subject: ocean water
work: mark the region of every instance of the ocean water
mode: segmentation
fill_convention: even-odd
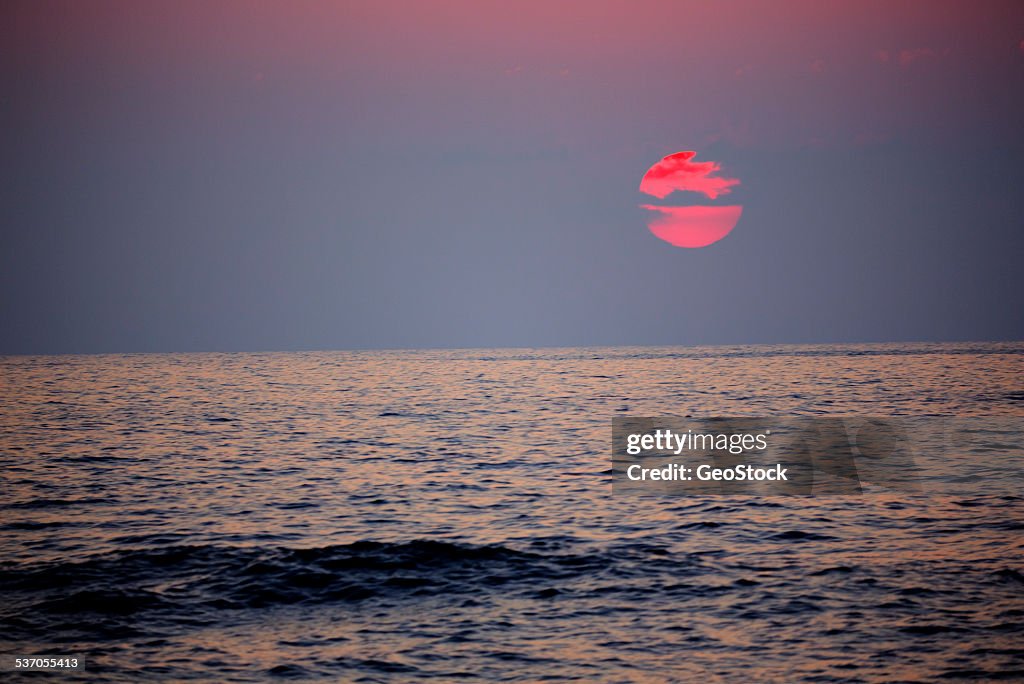
[[[956,451],[957,457],[989,469],[958,493],[871,492],[860,496],[781,497],[612,495],[609,446],[612,416],[905,416],[1024,419],[1024,343],[991,344],[559,349],[5,357],[0,365],[0,654],[80,654],[87,670],[62,674],[59,681],[259,681],[278,678],[365,682],[436,681],[787,682],[958,680],[1024,677],[1024,495],[1012,482],[1019,473],[1021,442]]]

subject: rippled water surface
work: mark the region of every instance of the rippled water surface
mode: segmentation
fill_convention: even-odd
[[[958,456],[991,463],[992,483],[980,478],[966,494],[877,493],[842,497],[613,496],[608,468],[613,415],[886,416],[1024,417],[1024,344],[830,346],[824,347],[632,348],[8,357],[0,361],[0,654],[84,654],[88,671],[67,676],[85,681],[172,680],[246,681],[282,677],[374,682],[422,680],[587,681],[888,681],[1024,677],[1024,498],[999,478],[1018,467],[1004,445]]]

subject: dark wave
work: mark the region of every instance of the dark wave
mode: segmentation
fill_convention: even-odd
[[[77,506],[93,504],[110,504],[117,503],[116,499],[112,498],[90,497],[84,497],[73,499],[62,499],[40,498],[24,501],[20,501],[4,504],[0,504],[0,509],[19,510],[35,510],[58,509]]]
[[[422,540],[402,543],[361,542],[308,549],[187,545],[127,551],[77,562],[34,564],[0,563],[0,592],[10,600],[0,612],[0,629],[13,638],[52,633],[55,621],[85,618],[122,634],[126,619],[142,619],[155,610],[165,619],[202,623],[207,614],[211,623],[222,610],[264,608],[279,605],[361,601],[373,598],[393,599],[409,596],[449,595],[496,586],[533,593],[537,585],[568,579],[602,567],[601,557],[541,554],[510,549],[503,546],[476,546]]]

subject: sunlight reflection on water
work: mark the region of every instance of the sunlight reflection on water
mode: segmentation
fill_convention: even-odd
[[[474,676],[532,681],[545,677],[646,681],[713,676],[729,680],[930,678],[1023,670],[1022,498],[979,482],[974,496],[881,494],[859,497],[612,497],[608,466],[612,415],[1024,417],[1024,344],[1005,344],[553,349],[12,357],[1,358],[0,433],[3,523],[0,527],[0,653],[58,650],[88,654],[90,681],[123,679],[151,667],[151,676],[257,679],[270,675],[385,680]],[[998,460],[986,477],[999,478]]]

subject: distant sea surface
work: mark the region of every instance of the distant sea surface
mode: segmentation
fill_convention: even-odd
[[[612,416],[883,416],[1024,417],[1024,343],[937,344],[119,355],[0,358],[0,654],[84,655],[86,671],[60,675],[60,681],[323,679],[333,681],[501,681],[736,682],[964,680],[1024,677],[1024,493],[979,481],[969,495],[882,493],[834,497],[612,496],[609,448]],[[997,480],[1006,445],[960,456],[992,460]]]

